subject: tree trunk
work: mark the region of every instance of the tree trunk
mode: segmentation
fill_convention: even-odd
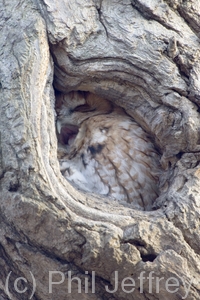
[[[144,0],[90,0],[78,1],[62,0],[56,1],[44,0],[30,1],[9,0],[1,2],[1,13],[0,87],[1,91],[0,114],[0,190],[1,225],[0,238],[0,299],[90,299],[94,300],[101,299],[200,299],[200,231],[199,227],[200,213],[199,195],[200,187],[200,129],[199,115],[200,91],[200,60],[199,56],[200,6],[198,1]],[[161,161],[166,180],[152,211],[145,212],[124,206],[117,202],[79,191],[67,182],[60,172],[57,156],[57,140],[55,126],[54,89],[64,92],[75,90],[89,91],[107,99],[126,109],[142,128],[152,135],[162,154]]]

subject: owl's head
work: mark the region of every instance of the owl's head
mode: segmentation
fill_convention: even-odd
[[[74,91],[66,94],[60,93],[56,93],[56,101],[57,123],[57,129],[59,137],[59,141],[63,144],[68,144],[70,140],[76,136],[79,128],[82,122],[90,117],[102,114],[107,114],[113,111],[113,107],[112,103],[98,96],[88,92]]]

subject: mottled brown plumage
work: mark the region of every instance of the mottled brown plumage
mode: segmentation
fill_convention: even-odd
[[[158,180],[160,172],[159,156],[148,136],[138,124],[120,108],[92,94],[85,94],[74,92],[73,96],[63,96],[58,113],[58,120],[60,136],[65,135],[64,128],[66,132],[71,131],[70,126],[77,126],[78,130],[78,134],[74,132],[72,139],[68,133],[66,138],[60,138],[61,142],[65,141],[63,146],[66,150],[67,155],[60,159],[61,170],[65,178],[77,184],[81,189],[113,197],[121,201],[132,203],[139,209],[150,209],[159,192],[158,187]]]

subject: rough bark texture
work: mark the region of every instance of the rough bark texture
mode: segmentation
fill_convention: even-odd
[[[36,1],[2,0],[0,16],[0,87],[1,91],[0,124],[1,137],[0,144],[0,207],[1,211],[0,250],[0,299],[28,299],[34,291],[34,275],[36,288],[32,299],[135,299],[200,299],[200,231],[199,227],[200,213],[200,151],[199,137],[200,71],[199,45],[200,29],[200,1],[142,0],[81,0],[40,0]],[[154,136],[155,143],[162,153],[162,163],[168,177],[168,182],[155,204],[155,211],[143,212],[125,207],[114,201],[76,191],[61,175],[57,158],[57,141],[55,129],[55,120],[53,78],[55,88],[61,91],[86,90],[106,98],[125,108],[143,128]],[[121,284],[126,277],[131,277],[135,282],[135,289],[129,293]],[[83,292],[78,294],[78,280],[73,280],[69,291],[70,275],[80,278]],[[52,281],[65,281],[61,284],[53,284],[51,293],[49,271],[55,271]],[[115,293],[108,293],[106,286],[114,290],[116,274],[118,274],[119,286]],[[91,282],[95,271],[95,293]],[[139,281],[141,271],[145,279]],[[167,279],[168,283],[175,284],[167,289]],[[150,273],[153,277],[151,290]],[[16,279],[24,277],[18,281],[16,288]]]

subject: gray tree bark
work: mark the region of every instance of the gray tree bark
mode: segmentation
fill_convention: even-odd
[[[1,214],[0,247],[0,299],[106,299],[192,299],[200,299],[200,230],[199,226],[200,214],[200,128],[199,115],[200,93],[200,52],[199,48],[200,28],[200,1],[190,0],[173,1],[169,0],[87,0],[79,1],[61,0],[57,1],[43,0],[1,0],[0,25],[0,87],[1,91],[0,112],[0,210]],[[57,142],[55,126],[54,88],[64,92],[75,90],[86,90],[106,98],[125,108],[142,127],[154,136],[156,145],[162,153],[162,165],[168,181],[163,188],[153,211],[144,212],[122,206],[117,202],[78,191],[66,181],[60,173],[57,155]]]

